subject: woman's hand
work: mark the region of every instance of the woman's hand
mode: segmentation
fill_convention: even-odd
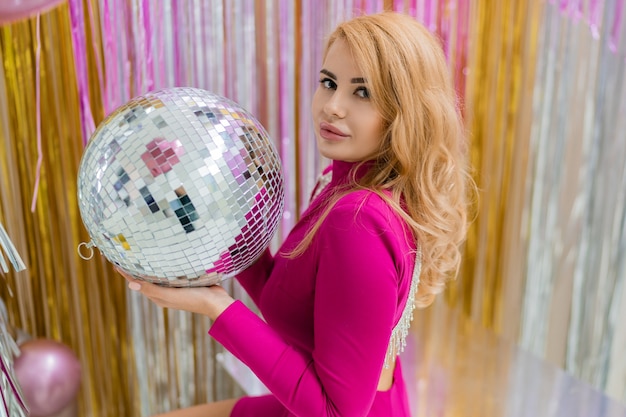
[[[182,310],[202,314],[208,316],[211,320],[215,320],[234,300],[226,291],[225,289],[218,285],[207,287],[194,287],[176,288],[160,286],[146,281],[136,279],[124,271],[116,267],[116,271],[122,275],[128,282],[128,289],[139,292],[156,304],[161,307]]]

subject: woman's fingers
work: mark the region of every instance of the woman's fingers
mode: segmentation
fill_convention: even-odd
[[[140,291],[142,288],[142,283],[126,272],[117,266],[113,268],[128,281],[128,288],[134,291]]]
[[[124,277],[127,281],[131,282],[134,281],[134,278],[129,274],[119,267],[118,266],[114,266],[115,271],[117,272]]]

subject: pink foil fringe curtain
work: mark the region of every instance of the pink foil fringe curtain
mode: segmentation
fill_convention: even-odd
[[[319,67],[323,40],[335,23],[360,13],[372,13],[383,9],[383,1],[327,1],[327,7],[302,2],[300,16],[296,16],[295,2],[275,1],[260,3],[247,0],[228,2],[153,2],[142,0],[127,3],[122,0],[103,0],[101,4],[102,34],[105,56],[119,59],[104,59],[105,81],[102,85],[105,115],[135,96],[159,88],[190,85],[211,90],[237,101],[256,115],[265,97],[257,97],[252,85],[260,82],[275,83],[275,104],[267,111],[269,120],[262,120],[276,144],[285,164],[286,186],[287,200],[281,230],[290,230],[305,205],[317,173],[327,161],[315,155],[315,148],[307,113],[303,112],[298,116],[302,123],[297,127],[294,109],[307,109],[315,83],[301,78],[299,90],[296,95],[295,52],[294,22],[301,18],[310,31],[303,34],[301,45],[309,50],[301,55],[300,70],[315,78],[307,69]],[[392,9],[409,13],[438,33],[444,43],[446,52],[457,68],[454,75],[461,100],[465,85],[465,72],[470,0],[450,1],[427,0],[422,2],[395,0]],[[241,39],[247,31],[255,32],[254,21],[236,21],[236,16],[253,16],[264,6],[269,19],[275,19],[275,27],[267,30],[267,57],[255,57],[250,45],[241,44]],[[84,135],[93,131],[93,118],[90,112],[84,48],[84,40],[75,35],[76,61]],[[245,74],[239,66],[267,59],[269,70],[276,59],[275,73],[267,76],[275,79],[259,80],[252,74]],[[74,35],[84,29],[80,22],[83,11],[78,0],[71,0]],[[223,39],[216,39],[212,29],[218,25],[224,28]],[[223,42],[223,51],[211,50],[216,42]],[[211,53],[224,53],[223,59]],[[221,79],[216,79],[216,73],[222,73]],[[206,62],[212,59],[222,62]],[[300,158],[296,163],[296,153]]]
[[[71,25],[72,29],[72,43],[73,41],[77,81],[78,85],[80,110],[81,114],[81,122],[83,137],[83,143],[86,144],[92,134],[95,130],[95,125],[91,109],[89,93],[87,57],[86,50],[86,41],[84,19],[83,0],[69,0]]]

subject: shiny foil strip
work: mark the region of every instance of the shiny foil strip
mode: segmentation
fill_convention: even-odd
[[[19,354],[19,348],[14,338],[11,333],[7,310],[4,302],[0,299],[0,416],[5,417],[26,417],[28,414],[28,408],[24,401],[22,390],[16,377],[13,364],[15,359]],[[0,223],[0,246],[7,255],[11,264],[17,272],[24,270],[25,267],[11,240],[6,233],[2,223]],[[8,266],[0,252],[0,264],[3,273],[8,273]]]
[[[19,349],[15,341],[8,330],[8,324],[3,316],[0,319],[0,416],[5,417],[25,417],[29,415],[28,410],[28,406],[25,404],[19,383],[16,378],[13,366],[14,359],[19,353]]]
[[[15,247],[5,230],[1,222],[0,224],[0,269],[5,273],[9,273],[9,266],[6,261],[4,255],[6,255],[10,265],[12,265],[16,272],[26,269],[26,267]]]

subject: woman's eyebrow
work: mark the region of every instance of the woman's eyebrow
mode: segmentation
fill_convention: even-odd
[[[336,75],[330,71],[329,71],[325,69],[321,69],[320,72],[320,73],[324,74],[328,76],[334,80],[336,81],[337,79]]]
[[[324,74],[336,81],[337,79],[336,75],[330,71],[325,69],[320,69],[320,73]],[[361,77],[356,77],[358,78],[353,78],[351,79],[351,83],[358,84],[366,84],[365,79]]]

